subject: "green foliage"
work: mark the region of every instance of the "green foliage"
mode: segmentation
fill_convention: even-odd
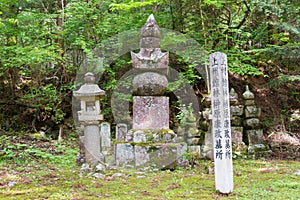
[[[7,163],[14,163],[20,166],[25,166],[28,164],[33,164],[33,162],[37,162],[46,161],[55,164],[60,165],[64,165],[75,166],[75,157],[78,152],[78,148],[72,148],[69,146],[73,143],[71,140],[59,142],[55,141],[48,140],[47,138],[39,136],[38,139],[35,135],[31,135],[32,138],[23,138],[19,136],[8,136],[4,135],[0,137],[0,164]]]
[[[138,9],[143,8],[149,6],[151,6],[155,4],[159,4],[160,0],[148,0],[144,1],[126,1],[123,3],[117,3],[119,4],[114,3],[110,4],[110,8],[112,11],[119,10],[125,10]]]
[[[162,46],[174,45],[174,54],[185,53],[185,58],[174,57],[170,58],[170,66],[179,72],[178,79],[170,82],[169,90],[177,89],[186,84],[190,84],[196,89],[206,77],[201,77],[194,68],[198,67],[199,63],[206,63],[204,56],[184,39],[187,36],[193,38],[208,52],[222,51],[228,55],[228,65],[231,72],[245,77],[263,75],[270,78],[270,69],[275,67],[283,70],[287,75],[297,73],[299,69],[299,45],[300,29],[299,1],[264,1],[252,0],[240,1],[226,0],[218,1],[212,0],[194,1],[179,0],[171,1],[164,0],[126,1],[82,0],[64,1],[63,8],[57,0],[41,1],[31,1],[1,0],[0,5],[0,95],[4,98],[0,103],[1,119],[7,120],[1,122],[6,129],[32,128],[31,123],[35,124],[37,132],[45,123],[64,124],[64,118],[71,116],[71,93],[73,81],[78,69],[84,65],[84,59],[93,55],[93,49],[105,41],[108,46],[102,47],[107,50],[117,45],[115,41],[107,41],[111,37],[122,32],[141,27],[145,22],[149,14],[153,13],[160,27],[179,31],[182,35],[178,34],[168,35],[161,38]],[[131,68],[130,59],[127,55],[109,63],[104,59],[105,73],[100,70],[97,65],[89,66],[85,69],[93,69],[106,75],[100,81],[101,88],[107,90],[107,100],[102,100],[105,114],[111,113],[110,106],[111,93],[115,90],[118,80]],[[192,56],[198,58],[198,63],[193,63],[188,59]],[[109,58],[119,52],[111,52]],[[130,100],[130,96],[122,96],[122,98]],[[58,128],[49,125],[53,130]],[[19,105],[23,108],[19,113]],[[184,44],[185,49],[179,49]],[[20,122],[27,122],[23,126]]]

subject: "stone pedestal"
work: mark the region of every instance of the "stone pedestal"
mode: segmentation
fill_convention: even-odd
[[[85,136],[84,141],[85,150],[85,154],[86,162],[88,163],[92,163],[103,162],[104,160],[104,156],[100,152],[101,147],[100,146],[100,134],[99,125],[86,125],[84,128],[84,132]]]

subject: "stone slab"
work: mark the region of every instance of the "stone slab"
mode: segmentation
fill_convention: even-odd
[[[157,130],[162,129],[169,129],[169,98],[167,97],[163,97],[143,96],[135,96],[133,99],[133,129],[148,129],[153,130],[153,129]]]
[[[249,145],[254,144],[260,144],[264,143],[263,135],[263,131],[262,129],[258,129],[256,130],[246,130],[245,133],[246,133]]]
[[[261,109],[255,106],[246,106],[245,109],[245,117],[248,118],[253,118],[260,117],[261,113]]]
[[[123,123],[118,123],[116,126],[116,140],[119,141],[125,141],[125,137],[128,130],[127,124]]]
[[[104,122],[100,124],[100,129],[101,145],[101,149],[102,153],[103,151],[105,152],[109,151],[111,147],[111,133],[110,124],[108,122]],[[104,153],[106,154],[108,153]]]
[[[149,146],[135,146],[134,150],[135,152],[135,167],[142,167],[146,165],[148,163],[149,165],[150,157],[150,156],[148,152],[149,150]]]
[[[115,145],[115,162],[117,166],[121,166],[130,165],[134,166],[135,159],[134,150],[134,146],[129,143],[120,143]]]
[[[244,120],[244,123],[243,121],[245,128],[250,129],[254,129],[258,127],[259,127],[260,123],[260,120],[257,118],[252,118]]]
[[[230,111],[232,116],[241,116],[243,114],[244,110],[243,111],[244,106],[238,105],[234,106],[230,106]]]

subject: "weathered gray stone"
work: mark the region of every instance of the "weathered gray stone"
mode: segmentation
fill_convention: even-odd
[[[89,165],[88,163],[83,163],[80,169],[81,172],[88,172],[92,170]]]
[[[246,106],[245,109],[245,117],[248,118],[253,118],[260,117],[261,113],[261,109],[256,107],[257,106]]]
[[[298,170],[293,174],[296,175],[300,175],[300,170]]]
[[[91,163],[96,163],[99,161],[104,161],[104,157],[103,156],[100,152],[100,136],[99,125],[86,125],[84,129],[85,135],[85,154],[86,162]]]
[[[231,121],[231,125],[234,126],[241,126],[242,122],[242,118],[239,116],[232,116]]]
[[[200,136],[200,133],[198,129],[196,128],[198,127],[188,126],[188,131],[187,136],[190,137]]]
[[[133,86],[135,90],[135,94],[143,96],[155,95],[159,95],[163,94],[168,85],[168,81],[166,77],[166,76],[157,73],[151,72],[147,72],[139,74],[133,78]]]
[[[73,92],[73,96],[80,100],[81,109],[78,113],[78,119],[80,122],[89,123],[95,124],[98,121],[103,120],[103,116],[101,114],[100,103],[99,101],[101,97],[104,97],[105,93],[105,91],[101,90],[97,84],[95,84],[95,75],[89,72],[85,74],[85,84],[81,86],[79,90]]]
[[[200,138],[194,137],[190,138],[187,139],[187,144],[190,145],[200,145]]]
[[[134,130],[133,137],[133,142],[139,143],[140,142],[146,142],[146,133],[145,135],[144,131],[140,130],[136,130],[135,132]]]
[[[238,144],[243,142],[243,127],[231,127],[232,141],[233,143],[237,143]]]
[[[149,150],[149,146],[140,146],[136,145],[134,149],[135,149],[135,167],[140,167],[144,166],[148,163],[149,165],[150,157],[148,152]]]
[[[197,145],[193,146],[189,146],[187,147],[187,151],[188,153],[198,157],[199,159],[201,156],[201,149],[200,145]]]
[[[161,143],[159,144],[154,144],[150,147],[149,148],[150,162],[160,169],[173,169],[176,167],[177,163],[177,144],[167,143]]]
[[[247,106],[255,106],[255,100],[253,99],[247,99],[249,100],[244,100],[244,105]]]
[[[230,106],[230,111],[232,116],[241,116],[242,115],[244,111],[243,110],[244,106],[240,105],[236,105],[234,106]]]
[[[266,151],[267,149],[266,145],[262,144],[250,144],[248,147],[248,152],[251,153],[263,151]]]
[[[127,125],[128,124],[122,123],[118,123],[116,126],[116,140],[119,141],[125,141],[125,137],[128,130]]]
[[[110,124],[108,122],[104,122],[100,124],[100,129],[101,145],[101,152],[105,154],[105,155],[109,153],[107,152],[110,151],[111,145],[111,133]]]
[[[213,153],[213,137],[211,131],[211,126],[208,131],[205,134],[205,142],[203,146],[202,145],[201,153],[202,157],[207,159],[214,160]]]
[[[183,143],[178,143],[177,146],[177,166],[182,167],[187,167],[189,163],[189,162],[186,157],[185,155],[187,152],[187,148],[188,148],[186,143],[182,142]]]
[[[125,138],[125,142],[133,142],[134,131],[132,130],[130,130],[126,133]]]
[[[134,163],[135,156],[134,153],[134,149],[132,145],[128,143],[124,143],[120,144],[116,144],[115,149],[115,155],[116,165],[119,166],[132,165],[133,167]]]
[[[261,129],[257,129],[259,130],[246,130],[245,132],[247,136],[248,142],[250,144],[260,144],[264,142],[263,135],[263,130]]]
[[[231,88],[229,94],[229,96],[233,99],[238,99],[238,95],[234,89],[235,88]]]
[[[111,176],[114,178],[125,177],[125,174],[117,172],[118,173],[115,173]]]
[[[98,179],[105,179],[106,177],[106,176],[100,173],[94,173],[93,176],[94,177]]]
[[[242,95],[245,100],[254,99],[255,98],[253,93],[249,90],[249,86],[247,84],[246,86],[246,91],[242,94],[244,95]]]
[[[231,88],[230,92],[229,93],[230,105],[238,105],[239,101],[238,103],[238,95],[235,91],[234,88]]]
[[[97,166],[96,164],[96,171],[106,172],[104,171],[106,171],[106,167],[102,164],[100,162]]]
[[[252,118],[244,120],[244,126],[249,129],[253,129],[259,127],[260,123],[259,119],[257,118]]]
[[[159,39],[160,35],[160,31],[158,26],[155,20],[153,15],[150,15],[147,20],[141,31],[140,50],[141,51],[137,54],[131,52],[132,62],[132,64],[134,68],[138,68],[159,69],[161,73],[167,75],[167,70],[169,61],[168,60],[169,55],[168,52],[164,53],[161,52],[160,47],[160,43]]]
[[[177,136],[177,142],[185,142],[185,140],[184,136]]]
[[[133,129],[148,129],[153,130],[153,129],[157,130],[162,129],[169,129],[169,98],[167,97],[163,97],[143,96],[135,96],[133,102]]]
[[[245,146],[246,146],[244,142],[243,141],[243,127],[231,127],[232,141],[233,149],[236,150],[245,150]],[[234,152],[235,154],[238,152]]]
[[[18,183],[14,181],[10,181],[8,184],[9,189],[10,188],[16,185]]]

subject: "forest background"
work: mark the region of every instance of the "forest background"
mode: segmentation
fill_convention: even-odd
[[[50,137],[57,138],[59,131],[64,131],[66,135],[74,130],[74,125],[72,115],[72,92],[76,87],[74,83],[78,71],[87,55],[93,54],[93,49],[107,39],[119,33],[129,30],[139,28],[144,24],[149,14],[153,13],[160,27],[176,31],[194,39],[209,53],[220,51],[227,53],[230,73],[230,84],[241,96],[247,83],[255,94],[257,103],[262,109],[262,125],[266,133],[283,130],[291,135],[298,137],[300,128],[299,121],[291,120],[291,115],[299,115],[300,94],[300,53],[300,2],[284,0],[222,0],[218,1],[210,0],[156,0],[134,1],[129,0],[119,1],[89,0],[0,0],[0,7],[0,124],[0,133],[17,133],[22,134],[44,132]],[[105,120],[113,123],[113,118],[110,106],[110,98],[118,79],[131,67],[130,54],[121,56],[106,69],[99,83],[101,89],[106,90],[106,98],[102,103]],[[195,92],[198,96],[200,105],[207,91],[202,79],[195,69],[193,64],[177,55],[171,53],[170,66],[176,70],[193,85]]]

